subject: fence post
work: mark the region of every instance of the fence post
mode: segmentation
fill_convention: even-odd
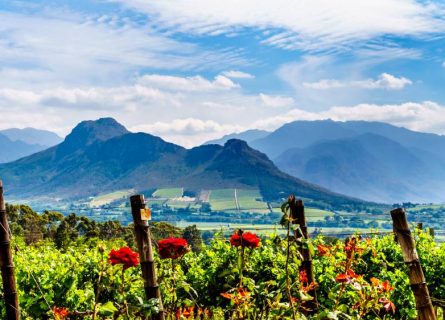
[[[151,316],[153,320],[164,320],[164,313],[161,296],[156,274],[151,237],[148,220],[143,220],[143,214],[145,210],[145,200],[143,195],[135,195],[130,198],[136,240],[140,257],[140,261],[142,272],[142,276],[144,280],[144,288],[147,299],[157,298],[159,302],[160,310],[159,314]]]
[[[409,273],[410,285],[415,297],[418,316],[418,320],[436,320],[436,315],[431,300],[425,278],[416,249],[415,243],[410,231],[405,211],[402,207],[391,211],[391,215],[393,222],[394,233],[399,244],[402,250],[404,261],[409,269]]]
[[[0,179],[0,265],[3,285],[4,297],[7,319],[10,320],[16,320],[20,319],[20,314],[17,289],[16,288],[16,280],[14,271],[14,267],[11,248],[10,245],[10,238],[8,218],[6,212],[3,190],[3,184]]]
[[[291,195],[288,199],[289,206],[292,220],[292,224],[298,224],[302,234],[299,234],[298,230],[294,230],[294,237],[301,237],[306,240],[309,238],[306,223],[304,205],[302,200],[296,200],[295,196]],[[315,282],[314,279],[313,267],[311,254],[308,246],[305,244],[299,248],[300,253],[303,259],[299,268],[299,272],[304,271],[306,272],[307,277],[309,284]],[[318,304],[316,291],[315,287],[307,293],[314,298],[306,302],[305,305],[307,308],[311,310],[310,313],[318,308]]]

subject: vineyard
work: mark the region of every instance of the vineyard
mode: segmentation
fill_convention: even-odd
[[[341,240],[320,235],[313,239],[307,239],[305,227],[294,214],[290,200],[283,205],[282,227],[286,235],[273,234],[261,237],[251,232],[239,230],[230,235],[218,232],[208,244],[202,244],[199,232],[183,233],[167,225],[148,227],[144,221],[135,220],[135,235],[127,229],[112,230],[111,224],[97,225],[84,218],[77,218],[73,215],[63,218],[54,213],[47,213],[42,217],[26,207],[7,206],[13,233],[12,244],[21,319],[276,319],[406,319],[443,317],[442,309],[445,305],[445,245],[437,245],[430,234],[417,230],[412,233],[397,231],[398,242],[394,241],[394,234],[369,236],[356,234]],[[415,242],[425,275],[430,295],[424,304],[419,304],[426,285],[413,283],[412,271],[416,266],[415,259],[407,264],[403,238],[407,235]],[[44,237],[30,242],[23,230],[37,224],[43,225]],[[7,318],[7,304],[1,306],[2,318]],[[152,237],[145,237],[139,231],[151,231]],[[132,203],[133,212],[140,210]],[[138,224],[147,226],[138,230]],[[300,213],[304,214],[304,207],[300,207]],[[435,313],[428,316],[428,309]]]

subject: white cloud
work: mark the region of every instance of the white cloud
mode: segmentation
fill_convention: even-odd
[[[229,78],[242,79],[251,79],[255,78],[253,75],[245,72],[233,70],[229,70],[231,71],[226,71],[222,73],[225,76]]]
[[[445,106],[430,101],[426,101],[421,103],[410,102],[399,104],[389,104],[385,105],[369,104],[360,104],[353,106],[341,106],[333,107],[325,111],[317,112],[312,112],[299,109],[294,109],[282,115],[259,120],[254,123],[252,127],[256,127],[270,130],[275,129],[285,123],[297,120],[321,120],[330,119],[338,121],[344,121],[359,120],[384,122],[418,131],[430,132],[445,135]]]
[[[109,116],[114,117],[133,130],[141,130],[161,135],[165,139],[187,146],[193,146],[228,133],[246,128],[255,120],[272,116],[276,112],[273,107],[279,107],[285,112],[291,108],[292,98],[283,96],[248,94],[244,93],[241,87],[225,76],[219,75],[210,80],[199,75],[186,77],[151,74],[134,79],[133,84],[113,86],[65,86],[49,87],[43,90],[29,89],[0,88],[0,114],[2,114],[1,128],[31,126],[53,130],[62,135],[67,134],[74,125],[83,120]]]
[[[285,107],[293,105],[296,101],[294,99],[290,97],[280,96],[273,96],[260,93],[259,95],[260,99],[265,106],[272,107]]]
[[[379,75],[378,79],[355,80],[351,81],[344,81],[333,79],[323,79],[316,82],[304,82],[303,85],[304,87],[312,89],[319,89],[323,90],[327,89],[350,88],[354,87],[358,88],[369,89],[377,89],[396,90],[400,90],[405,88],[405,86],[413,84],[411,80],[404,77],[397,77],[387,73],[383,73]]]
[[[350,0],[317,0],[307,1],[279,0],[272,2],[268,0],[218,0],[211,1],[201,0],[174,0],[170,1],[158,0],[147,1],[143,0],[113,0],[125,6],[147,14],[156,21],[155,24],[170,28],[175,31],[201,35],[205,34],[210,35],[229,34],[247,27],[272,30],[272,34],[263,34],[263,43],[286,49],[296,49],[309,51],[330,48],[341,50],[353,47],[355,43],[386,35],[409,36],[418,37],[435,34],[441,34],[444,30],[443,7],[439,4],[428,1],[402,0],[364,0],[360,1]]]
[[[216,76],[212,82],[200,76],[184,77],[174,76],[170,76],[153,74],[143,76],[137,81],[141,84],[170,90],[181,91],[201,91],[224,90],[228,90],[236,88],[239,88],[239,85],[235,83],[230,79],[225,76],[221,75]]]
[[[218,133],[231,131],[236,130],[237,126],[226,125],[222,125],[212,120],[204,120],[193,118],[188,118],[184,119],[175,119],[170,122],[156,122],[152,124],[146,124],[132,127],[133,130],[150,132],[154,134],[177,134],[192,135],[204,133],[209,133],[218,132]]]

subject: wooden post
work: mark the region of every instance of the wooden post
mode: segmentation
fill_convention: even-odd
[[[420,231],[424,230],[423,229],[423,223],[419,222],[418,224],[417,222],[417,229]]]
[[[17,289],[16,288],[16,280],[14,271],[14,267],[11,248],[10,245],[10,238],[8,218],[6,212],[3,191],[3,184],[0,179],[0,265],[3,285],[4,297],[7,319],[10,320],[16,320],[20,319],[20,314]]]
[[[306,240],[309,239],[306,222],[305,216],[304,205],[302,200],[296,200],[295,196],[291,195],[288,200],[292,221],[293,224],[298,224],[301,231],[301,235],[298,230],[294,230],[294,237],[301,237]],[[299,268],[299,272],[304,271],[306,272],[307,277],[309,284],[314,283],[314,275],[313,270],[312,259],[310,251],[307,245],[302,245],[299,250],[301,255],[303,259]],[[313,300],[310,300],[305,303],[305,307],[306,307],[312,311],[308,312],[311,313],[318,308],[318,304],[316,290],[315,288],[308,291],[308,294],[313,297]]]
[[[159,314],[152,316],[152,320],[164,320],[164,313],[160,291],[157,280],[156,271],[153,254],[153,250],[148,220],[142,220],[142,214],[145,209],[145,200],[143,195],[135,195],[130,198],[135,234],[139,253],[142,272],[142,276],[144,280],[144,288],[147,299],[157,298],[159,302],[160,310]]]
[[[398,242],[401,247],[405,264],[406,264],[409,269],[409,273],[410,285],[415,297],[418,316],[417,318],[421,320],[435,320],[436,316],[429,293],[425,278],[416,249],[415,243],[410,231],[404,208],[399,208],[391,211],[391,215],[393,222],[394,233]]]

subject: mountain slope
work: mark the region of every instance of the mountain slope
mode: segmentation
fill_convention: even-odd
[[[53,196],[63,198],[83,197],[128,188],[139,190],[161,187],[180,186],[196,190],[209,188],[232,187],[259,188],[265,197],[272,199],[295,192],[300,196],[316,200],[320,200],[339,205],[352,203],[363,204],[361,200],[349,198],[335,193],[290,176],[278,170],[274,164],[263,154],[250,148],[245,142],[238,140],[230,140],[223,146],[213,145],[201,146],[188,150],[174,144],[165,142],[161,138],[143,133],[131,133],[112,119],[101,119],[97,121],[80,123],[62,143],[49,149],[11,163],[0,165],[0,176],[8,186],[7,191],[15,197]]]
[[[263,138],[252,141],[250,146],[267,154],[272,159],[273,159],[288,149],[297,147],[301,148],[309,146],[317,142],[325,140],[332,140],[350,137],[352,137],[357,134],[355,131],[344,127],[333,121],[329,120],[324,121],[297,121],[286,124],[276,130]]]
[[[419,157],[409,149],[390,139],[374,134],[367,133],[353,138],[341,139],[316,143],[306,148],[298,148],[290,149],[278,157],[275,161],[278,167],[284,171],[338,192],[374,201],[391,202],[411,200],[412,201],[427,201],[432,199],[439,201],[442,197],[445,188],[438,183],[438,177],[445,177],[445,167],[435,168],[431,167],[428,158],[423,159]]]
[[[254,140],[249,143],[252,147],[264,153],[278,164],[280,168],[290,173],[313,183],[319,184],[337,192],[368,199],[392,202],[401,201],[423,201],[428,202],[445,201],[445,136],[428,133],[417,132],[385,123],[360,121],[351,121],[341,122],[328,120],[318,121],[295,121],[284,125],[268,135],[259,139]],[[360,166],[356,163],[347,164],[348,159],[344,159],[342,153],[351,154],[350,146],[346,146],[345,139],[359,139],[363,150],[356,150],[357,154],[352,156],[351,161],[356,157],[362,158]],[[324,143],[342,140],[336,151],[328,155],[322,146],[327,147]],[[346,169],[350,165],[351,174],[360,175],[354,182],[347,179],[347,173],[339,174],[337,165]],[[375,174],[382,179],[373,179],[368,173],[374,167],[379,168]],[[374,135],[372,143],[363,141],[367,134]],[[305,164],[301,164],[302,159],[296,160],[294,164],[289,164],[289,158],[304,158]],[[302,169],[310,163],[313,173],[309,174],[308,169]],[[366,160],[362,151],[372,156]],[[295,148],[300,149],[301,155],[296,151],[288,151]],[[376,136],[386,140],[380,142]],[[312,149],[302,150],[312,146]],[[340,179],[334,180],[335,175]],[[326,158],[320,160],[321,155]],[[322,145],[316,149],[317,144]],[[373,162],[369,163],[370,158]]]

